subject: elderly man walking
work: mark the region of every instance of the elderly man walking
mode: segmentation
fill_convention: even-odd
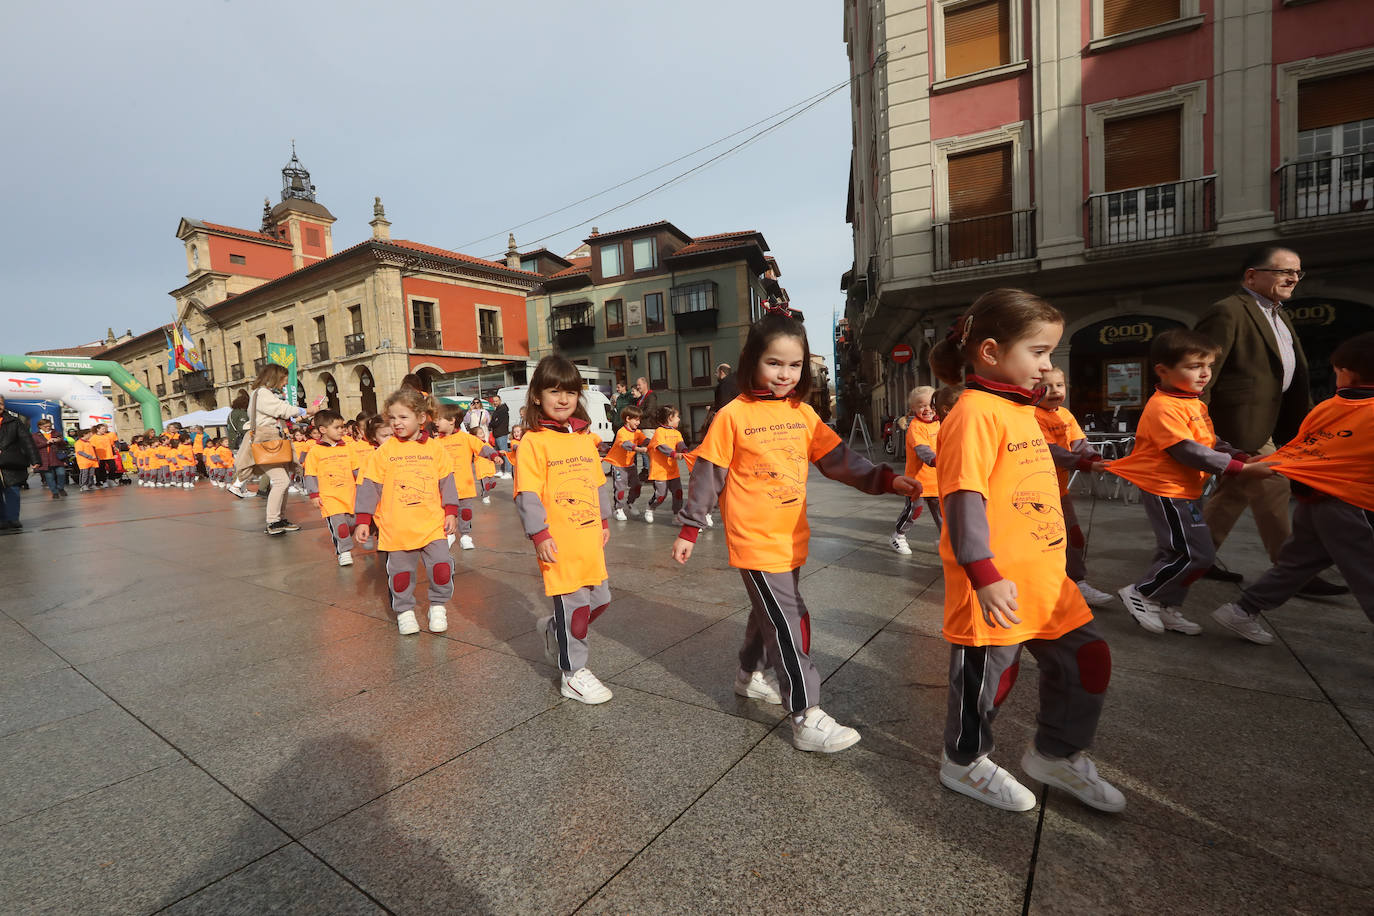
[[[1284,247],[1268,246],[1248,252],[1243,263],[1241,289],[1214,304],[1199,320],[1196,328],[1222,347],[1204,396],[1218,437],[1253,455],[1268,454],[1294,436],[1311,405],[1307,361],[1289,315],[1283,309],[1303,275],[1299,254]],[[1261,479],[1221,478],[1203,513],[1215,546],[1219,547],[1248,505],[1254,515],[1262,541],[1271,561],[1276,561],[1281,546],[1291,534],[1290,489],[1287,477],[1277,476]],[[1300,593],[1307,596],[1327,596],[1346,593],[1347,588],[1315,577]],[[1239,582],[1242,576],[1215,565],[1206,574],[1209,578]]]

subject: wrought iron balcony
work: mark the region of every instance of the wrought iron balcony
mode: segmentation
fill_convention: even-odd
[[[1277,169],[1278,183],[1278,217],[1280,221],[1309,219],[1351,213],[1374,213],[1374,150],[1291,163]]]
[[[1024,209],[950,221],[933,225],[935,265],[937,271],[1034,258],[1036,252],[1034,209]]]
[[[321,340],[310,345],[310,357],[312,363],[326,361],[330,358],[329,351],[329,346],[327,340]]]
[[[414,339],[414,347],[418,349],[435,350],[442,350],[442,336],[440,331],[436,329],[416,329],[413,331]]]
[[[689,332],[701,330],[713,330],[717,327],[719,310],[717,292],[717,286],[714,282],[708,281],[671,288],[670,294],[670,309],[674,317],[675,329],[680,332]]]
[[[163,382],[156,385],[155,390],[158,397],[162,397],[166,396],[166,386]]]
[[[231,380],[235,381],[242,380],[245,375],[244,367],[242,363],[237,363],[229,366],[229,369]]]
[[[503,337],[490,335],[481,335],[479,338],[479,351],[484,354],[500,354],[504,352],[504,342]]]
[[[1092,195],[1085,203],[1088,247],[1098,248],[1121,244],[1194,236],[1214,231],[1216,227],[1215,176],[1205,177]]]
[[[344,339],[346,356],[351,356],[361,354],[366,350],[365,337],[363,333],[348,334]]]
[[[182,373],[179,383],[186,392],[199,392],[214,389],[213,374],[208,370],[186,373]]]
[[[557,349],[583,348],[592,346],[595,341],[593,306],[589,301],[575,304],[555,306],[552,310],[549,318],[550,335]]]

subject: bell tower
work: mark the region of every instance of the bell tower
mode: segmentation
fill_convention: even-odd
[[[298,269],[333,255],[331,226],[336,220],[330,212],[316,200],[316,189],[309,172],[298,158],[293,139],[291,159],[281,171],[282,179],[281,201],[264,214],[263,231],[276,236],[290,243],[292,247],[293,268]]]

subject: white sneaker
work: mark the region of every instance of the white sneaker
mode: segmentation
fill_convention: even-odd
[[[1036,795],[1021,783],[1008,771],[992,762],[987,756],[980,757],[968,765],[959,765],[949,760],[942,751],[939,781],[947,788],[1000,809],[1014,811],[1029,811],[1037,805]]]
[[[643,513],[643,520],[647,523],[652,524],[654,521],[654,515],[652,509],[645,509]]]
[[[746,672],[738,671],[734,687],[734,693],[738,696],[755,699],[774,705],[781,705],[782,701],[779,684],[776,675],[771,671],[760,671]]]
[[[482,504],[489,505],[491,500],[489,495],[484,495],[481,500]]]
[[[293,484],[288,486],[288,494],[299,494],[303,491],[295,485]]]
[[[227,492],[239,498],[247,498],[249,494],[247,494],[237,483],[232,483],[226,487]]]
[[[1189,635],[1198,635],[1202,633],[1202,627],[1198,624],[1185,618],[1177,608],[1166,606],[1160,606],[1159,618],[1165,629]]]
[[[456,535],[452,534],[448,534],[446,537],[448,546],[451,548],[454,544],[456,540]]]
[[[1076,797],[1085,804],[1098,810],[1114,813],[1122,811],[1127,803],[1122,793],[1099,776],[1091,759],[1081,751],[1067,758],[1054,758],[1043,755],[1032,746],[1027,749],[1021,760],[1022,767],[1028,776],[1046,785],[1061,789]]]
[[[802,722],[792,719],[793,744],[798,750],[832,753],[844,750],[858,742],[861,736],[855,729],[840,724],[818,706],[813,706],[806,710]]]
[[[1151,633],[1160,634],[1165,632],[1164,626],[1160,618],[1161,605],[1152,601],[1141,594],[1134,585],[1127,585],[1118,590],[1118,594],[1130,614],[1142,628]]]
[[[353,565],[353,558],[350,550],[339,553],[337,560],[340,567],[345,567]]]
[[[615,509],[613,515],[614,518],[619,521],[626,521],[627,517],[625,511],[622,509]]]
[[[470,550],[475,549],[475,543],[470,535],[462,535],[459,540],[461,549],[466,550]]]
[[[704,521],[707,528],[714,528],[714,521],[712,515],[708,513],[704,516]]]
[[[412,635],[419,632],[420,628],[413,610],[409,610],[398,615],[397,620],[398,629],[401,635]]]
[[[910,555],[912,551],[905,536],[900,534],[894,534],[889,541],[890,545],[895,552],[901,555]]]
[[[590,705],[598,705],[612,699],[612,691],[608,688],[587,668],[582,668],[573,673],[562,672],[560,679],[560,691],[563,696]]]
[[[1271,645],[1275,637],[1260,624],[1257,616],[1250,615],[1234,603],[1226,603],[1214,610],[1211,615],[1216,622],[1251,642],[1262,645]]]
[[[503,471],[498,475],[500,479],[511,479],[513,475],[509,472]]]
[[[429,609],[428,616],[429,629],[431,632],[438,633],[446,631],[448,627],[446,612],[446,607],[443,605],[431,605]]]
[[[1078,581],[1077,586],[1085,601],[1091,607],[1106,607],[1114,600],[1114,596],[1092,586],[1085,581]]]

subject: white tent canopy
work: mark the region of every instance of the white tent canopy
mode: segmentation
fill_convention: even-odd
[[[198,425],[208,427],[226,427],[231,408],[225,407],[209,411],[195,411],[182,416],[170,418],[166,423],[176,423],[181,424],[183,428]]]

